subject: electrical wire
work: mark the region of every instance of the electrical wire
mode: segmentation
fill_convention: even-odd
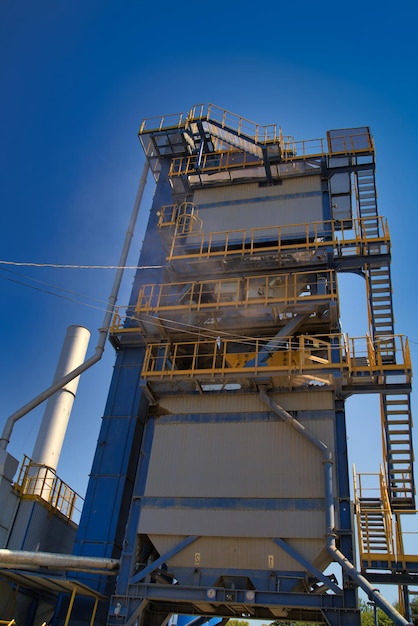
[[[49,268],[62,269],[132,269],[136,270],[141,269],[161,269],[163,265],[137,266],[101,265],[87,265],[65,264],[45,263],[23,262],[0,260],[0,265],[7,265],[23,267]]]
[[[96,310],[107,311],[107,301],[79,292],[67,289],[58,285],[20,274],[9,269],[3,268],[3,271],[33,282],[57,290],[53,291],[25,283],[15,278],[1,276],[1,267],[0,270],[0,278],[4,279],[49,295],[55,296]],[[175,330],[202,339],[215,340],[216,336],[221,336],[224,340],[237,341],[252,348],[256,346],[257,338],[246,335],[242,335],[218,329],[209,332],[205,327],[161,317],[155,317],[155,322],[152,315],[145,321],[152,325],[162,327],[168,330]],[[119,266],[79,265],[45,264],[7,261],[0,260],[0,265],[5,265],[65,269],[119,269]],[[158,269],[163,266],[124,266],[124,269]],[[73,296],[96,301],[100,305],[95,305],[72,297]],[[134,315],[127,315],[124,320],[131,321],[139,321]],[[410,344],[418,345],[417,341],[409,339]],[[265,337],[266,342],[274,337]],[[55,293],[61,291],[63,293]]]
[[[0,278],[40,292],[92,308],[103,312],[107,311],[107,302],[89,295],[67,289],[46,281],[41,281],[25,275],[22,276],[18,273],[4,268],[4,271],[25,279],[70,295],[65,295],[37,286],[25,283],[15,278],[2,276],[0,270]],[[215,336],[221,336],[225,339],[241,341],[251,346],[253,346],[256,339],[249,336],[230,333],[217,329],[209,333],[205,327],[194,325],[179,321],[174,321],[163,317],[155,318],[155,322],[151,317],[146,321],[152,325],[161,327],[162,324],[164,328],[186,333],[197,338],[204,339],[214,340]],[[84,302],[71,296],[91,299],[103,304],[105,306],[96,305]],[[124,318],[131,321],[139,321],[135,316],[129,315]]]

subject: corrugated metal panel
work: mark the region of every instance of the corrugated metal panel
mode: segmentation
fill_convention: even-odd
[[[198,562],[200,567],[221,568],[227,564],[228,568],[254,570],[264,570],[268,569],[290,571],[303,571],[303,567],[268,538],[261,539],[223,537],[217,538],[204,537],[199,539],[168,561],[168,567],[195,567]],[[296,542],[292,541],[292,546],[309,561],[315,564],[319,562],[324,569],[330,560],[326,554],[324,560],[324,542],[320,540],[301,540]],[[180,542],[185,537],[169,535],[165,536],[150,535],[150,538],[160,553],[163,554]]]
[[[149,535],[161,555],[186,535],[196,535],[200,538],[168,563],[173,566],[193,567],[198,552],[201,567],[265,569],[272,557],[275,569],[304,571],[302,567],[267,538],[278,536],[286,540],[311,562],[318,562],[323,569],[329,563],[325,540],[326,529],[323,472],[323,455],[312,443],[266,408],[256,395],[248,394],[244,397],[214,397],[203,414],[200,405],[205,398],[195,405],[184,400],[183,408],[198,409],[195,413],[166,415],[157,420],[138,528],[139,533]],[[298,418],[308,431],[327,444],[333,453],[335,416],[332,392],[314,392],[295,394],[276,394],[275,401],[288,410],[298,410]],[[319,409],[312,409],[312,398],[316,398]],[[265,410],[249,413],[250,408],[260,409],[260,405]],[[236,404],[242,401],[243,412]]]
[[[225,413],[245,413],[257,411],[265,411],[265,405],[261,400],[258,394],[212,394],[208,393],[202,397],[189,395],[179,396],[162,396],[159,400],[160,407],[169,413],[178,414],[199,413],[203,414],[220,412]],[[329,391],[312,391],[271,394],[271,398],[286,410],[291,411],[299,410],[303,411],[310,410],[331,410],[333,406],[333,393]]]
[[[141,512],[139,528],[140,534],[162,534],[171,533],[212,537],[251,537],[255,538],[276,536],[279,531],[282,538],[299,539],[323,539],[325,534],[325,516],[324,511],[245,511],[241,510],[235,511],[227,510],[216,511],[205,509],[200,510],[188,509],[173,509],[165,510],[149,509],[145,506]]]
[[[249,198],[262,197],[269,197],[273,195],[299,194],[305,192],[321,191],[321,176],[313,176],[299,177],[284,179],[280,186],[266,186],[260,187],[257,182],[213,187],[200,188],[195,190],[193,201],[198,207],[211,203],[216,203],[231,202],[237,200],[244,200]]]
[[[163,423],[156,426],[145,492],[145,496],[264,498],[323,498],[322,453],[306,439],[284,422],[278,421],[251,422],[236,423]],[[309,430],[333,449],[333,424],[331,420],[309,421]],[[262,463],[257,463],[257,459],[262,459]]]
[[[261,228],[280,225],[299,224],[310,223],[314,221],[320,222],[323,218],[323,213],[321,181],[319,176],[310,176],[284,180],[281,186],[259,187],[256,182],[239,185],[201,189],[195,191],[194,202],[198,206],[199,216],[203,222],[203,229],[205,233],[221,231],[230,231],[241,229]],[[299,231],[295,230],[294,235]]]

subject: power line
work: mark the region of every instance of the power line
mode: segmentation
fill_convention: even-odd
[[[164,266],[160,265],[138,266],[137,265],[131,266],[107,265],[86,265],[66,264],[46,263],[24,262],[0,260],[0,265],[5,265],[29,267],[64,269],[132,269],[136,270],[141,269],[160,269]]]

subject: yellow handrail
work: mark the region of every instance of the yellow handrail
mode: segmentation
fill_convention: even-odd
[[[337,257],[347,256],[348,252],[367,256],[388,253],[390,248],[390,240],[387,221],[380,216],[377,220],[379,228],[379,235],[372,238],[367,236],[365,225],[367,218],[355,218],[347,225],[343,222],[335,220],[328,220],[306,223],[279,225],[203,233],[205,232],[185,233],[174,232],[168,258],[168,261],[183,258],[197,258],[206,259],[210,257],[244,254],[258,254],[262,252],[277,252],[297,250],[303,250],[307,252],[315,252],[332,246]],[[263,242],[262,250],[257,246]],[[372,243],[379,245],[368,246]]]
[[[230,307],[258,305],[270,306],[274,304],[296,304],[302,301],[329,301],[337,299],[337,288],[334,270],[325,270],[318,272],[310,271],[291,274],[269,275],[260,275],[234,278],[214,279],[202,281],[187,281],[158,284],[145,284],[141,286],[135,308],[135,313],[175,310],[193,310],[210,309],[222,307]],[[120,307],[118,307],[117,314],[121,324]]]
[[[372,344],[369,338],[348,338],[342,334],[335,334],[330,336],[318,335],[301,335],[297,337],[281,337],[277,339],[278,348],[266,354],[266,339],[250,338],[246,340],[214,339],[169,343],[148,343],[141,376],[147,379],[184,378],[204,376],[246,376],[264,374],[285,373],[289,375],[302,374],[319,370],[325,373],[339,372],[349,380],[354,380],[366,373],[372,376],[383,376],[388,373],[401,373],[408,379],[411,375],[410,363],[384,363],[379,357],[379,344]],[[356,347],[358,343],[364,345],[365,339],[369,350],[374,352],[372,362],[358,357],[364,353]],[[403,336],[395,335],[393,339],[397,354],[403,354]]]
[[[77,509],[82,508],[76,506],[78,502],[82,503],[82,498],[63,481],[59,478],[53,469],[44,465],[33,462],[30,458],[25,455],[22,462],[14,488],[17,493],[24,499],[37,500],[41,500],[45,502],[50,506],[52,510],[59,512],[70,520],[73,520]]]

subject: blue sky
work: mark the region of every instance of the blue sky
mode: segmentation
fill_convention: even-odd
[[[0,199],[2,210],[1,261],[90,265],[115,265],[118,261],[144,160],[136,133],[142,118],[188,110],[194,104],[211,102],[261,124],[276,123],[297,140],[324,137],[327,129],[369,125],[375,138],[380,213],[388,218],[393,244],[392,270],[397,333],[409,334],[413,359],[417,354],[416,308],[417,304],[415,253],[417,225],[415,149],[418,143],[416,76],[417,61],[416,32],[418,5],[415,0],[398,2],[395,11],[386,11],[380,2],[316,3],[300,0],[296,3],[231,1],[206,3],[151,3],[103,0],[0,0],[0,76],[1,102]],[[1,310],[1,429],[8,415],[50,385],[68,324],[83,324],[93,333],[88,354],[93,353],[115,271],[18,267],[0,264]],[[82,377],[58,471],[61,478],[84,495],[114,362],[112,346],[107,345],[103,360]],[[355,462],[359,471],[378,471],[381,460],[378,399],[359,397],[348,401],[350,463]],[[352,335],[363,335],[367,332],[364,287],[359,278],[347,278],[341,282],[343,329]],[[44,407],[39,407],[17,424],[8,450],[19,458],[31,452]],[[149,180],[129,261],[135,265],[154,188]],[[127,304],[134,272],[126,271],[118,304]]]

